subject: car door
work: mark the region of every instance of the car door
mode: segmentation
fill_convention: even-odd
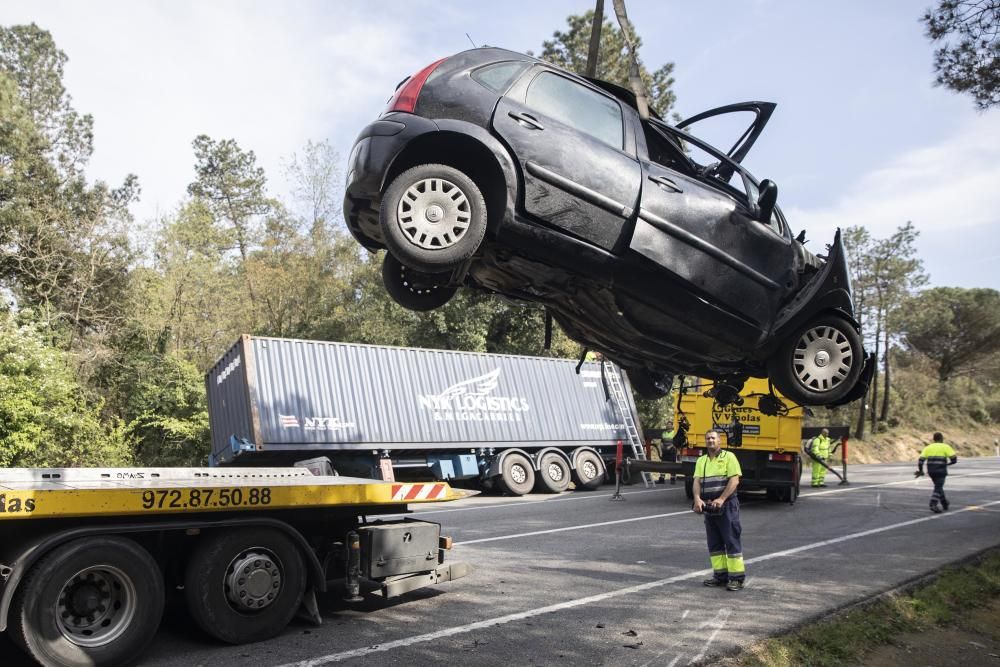
[[[508,144],[521,166],[524,182],[524,210],[530,215],[568,234],[610,251],[623,248],[627,243],[628,225],[638,201],[641,172],[634,150],[634,140],[619,101],[575,79],[544,67],[532,70],[499,101],[493,117],[493,130]]]
[[[646,131],[650,159],[642,160],[643,180],[640,209],[630,248],[654,262],[696,292],[756,323],[763,330],[768,330],[781,299],[795,275],[790,239],[779,224],[777,228],[754,219],[752,202],[756,197],[756,189],[743,193],[721,182],[713,182],[696,171],[696,166],[680,152],[679,141],[655,132]],[[728,163],[729,168],[739,172],[738,165]]]

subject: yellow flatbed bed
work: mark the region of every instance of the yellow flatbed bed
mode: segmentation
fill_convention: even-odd
[[[115,516],[173,514],[314,508],[320,507],[403,506],[413,503],[442,502],[469,497],[477,492],[455,489],[446,483],[406,483],[337,476],[317,476],[303,468],[100,468],[92,469],[0,469],[0,521],[36,518],[106,517]]]

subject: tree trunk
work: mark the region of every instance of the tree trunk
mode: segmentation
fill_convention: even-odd
[[[879,375],[877,366],[880,352],[881,333],[882,335],[880,318],[877,316],[876,322],[875,345],[874,356],[876,367],[872,377],[871,394],[872,398],[871,403],[871,431],[873,434],[877,433],[878,393],[878,383]]]
[[[888,329],[885,333],[884,372],[884,386],[881,410],[879,421],[884,422],[888,421],[890,406],[891,371],[890,356],[890,349]]]
[[[854,436],[854,440],[864,440],[866,418],[867,396],[867,392],[859,402],[859,414]]]

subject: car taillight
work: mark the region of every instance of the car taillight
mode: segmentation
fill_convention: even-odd
[[[399,87],[391,99],[388,106],[388,111],[397,111],[409,113],[413,113],[418,97],[423,86],[427,79],[436,67],[445,59],[443,58],[427,66],[411,77]]]
[[[773,453],[768,456],[770,461],[776,461],[791,462],[794,458],[792,454],[779,454]]]

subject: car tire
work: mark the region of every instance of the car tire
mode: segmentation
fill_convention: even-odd
[[[164,608],[164,577],[149,552],[133,540],[110,536],[77,539],[55,548],[34,565],[16,591],[9,619],[8,634],[40,664],[45,666],[130,664],[138,658],[155,636]],[[77,614],[75,605],[84,604],[94,614]]]
[[[598,489],[603,482],[606,474],[606,469],[603,461],[600,456],[591,451],[582,451],[575,458],[575,467],[573,473],[573,481],[577,490],[585,490],[589,491]]]
[[[520,496],[530,493],[535,485],[535,475],[532,464],[526,456],[513,452],[504,457],[501,467],[501,482],[506,491],[513,495]]]
[[[801,405],[825,405],[833,403],[847,395],[854,387],[864,366],[863,346],[860,336],[852,324],[841,317],[830,315],[821,317],[801,327],[783,343],[769,361],[769,375],[774,384],[785,397]]]
[[[239,644],[267,639],[280,633],[294,616],[302,601],[306,584],[306,567],[298,546],[284,533],[269,527],[248,527],[208,533],[200,539],[187,564],[185,578],[185,595],[189,612],[196,624],[209,635],[226,643]],[[241,572],[248,573],[246,577],[239,577]]]
[[[445,285],[449,274],[428,274],[407,267],[391,254],[387,252],[383,260],[382,269],[382,279],[386,290],[397,304],[411,311],[424,312],[436,309],[446,304],[457,292],[457,288]]]
[[[649,400],[657,400],[669,395],[673,384],[673,377],[669,375],[664,375],[653,373],[644,368],[630,368],[626,370],[630,384],[635,391],[641,398]]]
[[[539,492],[548,493],[560,493],[568,489],[571,479],[571,469],[567,460],[558,454],[550,452],[544,455],[539,462],[539,469],[536,474],[536,488]]]
[[[423,164],[407,170],[396,177],[385,191],[380,208],[380,222],[387,247],[404,265],[429,273],[449,271],[460,265],[475,253],[484,238],[487,225],[487,209],[482,193],[472,179],[453,167],[440,164]]]

